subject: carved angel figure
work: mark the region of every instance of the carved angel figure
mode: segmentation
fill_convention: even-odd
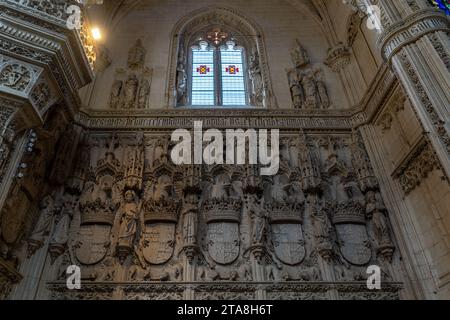
[[[225,174],[221,174],[221,175],[216,176],[214,185],[212,186],[211,195],[211,199],[224,200],[228,199],[229,197],[231,184],[228,178]]]
[[[173,185],[172,180],[169,176],[165,175],[159,177],[157,182],[153,190],[153,198],[155,202],[162,204],[167,203],[172,199],[173,193]]]

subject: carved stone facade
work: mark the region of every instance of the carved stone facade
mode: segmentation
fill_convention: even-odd
[[[136,1],[136,8],[124,0],[117,8],[105,3],[94,16],[105,28],[107,40],[94,43],[86,13],[79,30],[69,30],[67,6],[80,5],[81,12],[88,10],[76,1],[34,1],[0,0],[0,217],[0,299],[85,299],[163,300],[202,299],[246,300],[263,299],[317,300],[334,299],[437,299],[450,297],[449,226],[448,208],[450,204],[448,129],[449,20],[423,0],[401,2],[385,1],[281,1],[261,0],[261,10],[254,12],[245,5],[230,1],[230,7],[205,6],[193,0],[177,0],[153,10],[153,4]],[[261,165],[175,165],[170,156],[175,145],[170,136],[176,129],[192,130],[195,121],[202,121],[204,130],[251,129],[280,129],[280,168],[274,176],[260,176]],[[190,46],[213,30],[221,30],[242,47],[245,90],[249,107],[235,108],[188,108],[192,66],[188,58]],[[380,6],[382,30],[374,34],[364,26],[371,3]],[[66,285],[68,267],[74,265],[81,267],[81,290],[69,290]],[[381,268],[381,291],[367,288],[367,268],[374,264]],[[163,7],[166,17],[154,18]],[[347,23],[336,22],[344,12]]]

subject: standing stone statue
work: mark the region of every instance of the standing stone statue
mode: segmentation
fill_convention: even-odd
[[[185,65],[184,60],[185,59],[184,54],[184,50],[185,49],[181,48],[177,67],[177,101],[179,105],[185,105],[187,101],[186,102],[187,84],[187,74]]]
[[[317,93],[320,101],[320,105],[322,109],[327,109],[330,107],[330,103],[328,93],[325,84],[324,80],[323,71],[319,71],[317,74],[317,78],[316,82],[317,86]]]
[[[330,221],[325,210],[321,210],[317,208],[314,211],[315,214],[312,216],[313,220],[314,234],[320,245],[326,245],[330,244],[330,234],[332,230],[332,226]],[[311,205],[315,205],[317,204],[313,204]]]
[[[145,61],[146,51],[142,44],[142,43],[141,39],[137,40],[135,45],[129,50],[128,59],[128,68],[132,70],[136,70],[141,69],[144,65]]]
[[[123,87],[123,82],[120,80],[115,80],[112,86],[111,93],[110,103],[110,107],[113,109],[118,109],[120,105],[120,101]]]
[[[304,90],[305,96],[305,102],[306,108],[311,109],[312,109],[316,108],[317,100],[316,98],[317,94],[317,90],[314,77],[313,76],[311,72],[307,72],[302,78],[302,85]]]
[[[55,211],[55,204],[52,196],[48,194],[42,201],[40,208],[40,215],[37,223],[28,241],[29,257],[38,249],[44,244],[45,238],[49,234],[51,227]]]
[[[251,227],[251,231],[252,245],[262,245],[267,228],[268,212],[259,204],[256,195],[250,195],[246,202],[247,209],[252,222]]]
[[[262,74],[260,66],[258,53],[254,50],[250,55],[249,60],[249,70],[250,78],[252,82],[252,90],[253,102],[257,105],[262,104],[264,99],[264,88]]]
[[[292,70],[288,70],[288,77],[292,100],[295,108],[300,109],[301,109],[303,104],[304,98],[304,94],[298,78],[297,73],[295,69],[290,69]]]
[[[129,109],[134,108],[139,84],[139,82],[136,75],[135,74],[131,74],[128,78],[125,84],[125,108]]]
[[[296,40],[295,41],[295,45],[290,51],[293,63],[296,68],[301,68],[309,64],[310,60],[309,56],[307,52],[303,47],[298,39]]]
[[[147,107],[147,103],[149,95],[150,95],[150,84],[148,80],[144,80],[139,90],[138,103],[138,104],[139,109],[144,109]]]
[[[130,250],[134,246],[134,242],[137,234],[140,211],[140,205],[138,201],[136,193],[132,190],[125,191],[124,201],[119,210],[120,220],[120,225],[119,229],[117,247],[126,249]]]
[[[391,243],[387,222],[384,213],[386,209],[377,195],[377,193],[373,191],[369,191],[366,196],[366,213],[368,217],[371,217],[373,225],[373,229],[375,238],[379,246],[384,245],[390,245]]]

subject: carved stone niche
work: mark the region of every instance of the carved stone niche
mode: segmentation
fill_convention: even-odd
[[[10,110],[9,115],[5,117],[0,125],[7,127],[10,122],[14,120],[16,132],[24,129],[43,124],[44,120],[44,116],[52,105],[59,99],[59,94],[55,88],[55,85],[50,82],[46,72],[41,68],[0,54],[0,101],[6,106],[6,110]]]

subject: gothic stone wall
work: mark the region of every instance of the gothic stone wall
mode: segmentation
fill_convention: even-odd
[[[45,280],[38,284],[38,297],[58,299],[362,299],[400,299],[403,279],[399,252],[391,231],[388,211],[385,207],[365,150],[357,133],[344,132],[331,134],[296,131],[282,132],[280,172],[272,177],[261,177],[257,166],[196,165],[175,167],[169,156],[173,144],[169,142],[171,132],[162,130],[158,132],[85,132],[80,139],[73,168],[66,177],[63,192],[50,192],[43,200],[39,222],[29,240],[30,247],[39,239],[46,247],[31,251],[29,259],[35,259],[24,272],[28,273],[39,265]],[[366,267],[375,264],[382,268],[383,290],[369,291],[366,285]],[[66,267],[74,264],[80,266],[82,273],[82,289],[70,291],[66,287]],[[48,256],[47,260],[38,265],[36,255]]]

